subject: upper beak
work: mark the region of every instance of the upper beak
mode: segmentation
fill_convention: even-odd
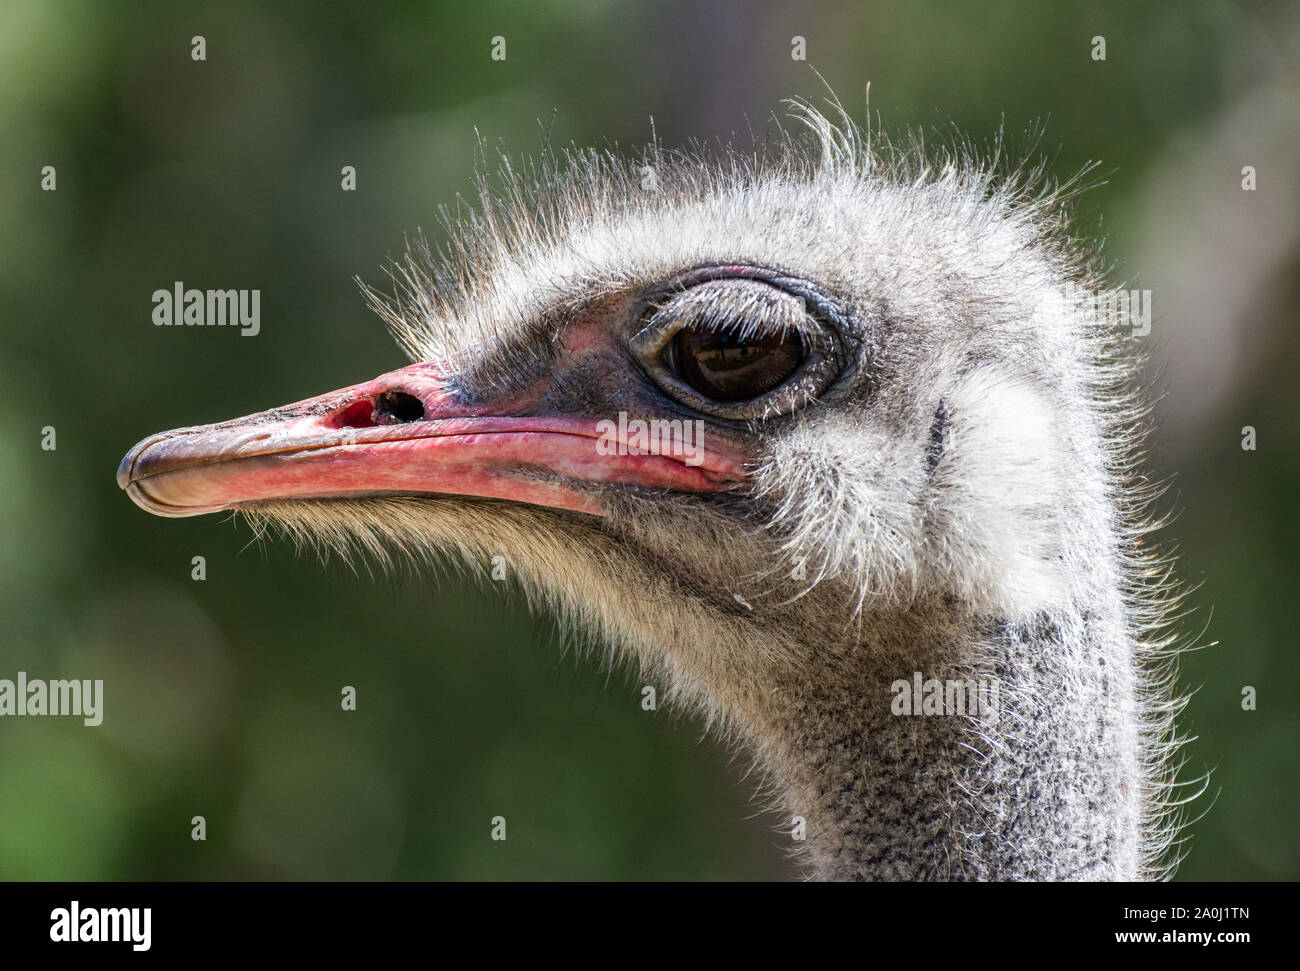
[[[139,507],[161,516],[192,516],[270,500],[357,497],[400,494],[445,494],[504,499],[601,515],[599,491],[585,486],[592,483],[699,492],[718,491],[745,475],[735,451],[704,441],[647,452],[617,438],[627,427],[616,415],[595,417],[550,413],[526,396],[472,407],[459,401],[443,364],[411,365],[366,382],[276,409],[220,423],[162,432],[144,439],[128,452],[118,468],[117,481]]]

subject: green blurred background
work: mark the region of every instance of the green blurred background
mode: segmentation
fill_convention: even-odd
[[[667,145],[761,130],[784,96],[822,97],[814,65],[860,119],[864,84],[887,127],[960,128],[980,141],[1047,122],[1039,147],[1062,176],[1097,158],[1106,182],[1082,198],[1080,229],[1104,239],[1118,279],[1155,291],[1154,366],[1165,390],[1151,468],[1173,476],[1182,577],[1201,584],[1188,628],[1221,645],[1185,657],[1189,774],[1214,769],[1180,878],[1232,879],[1300,877],[1300,714],[1294,604],[1300,574],[1297,223],[1300,158],[1296,4],[819,2],[474,3],[372,2],[354,5],[2,0],[0,33],[0,676],[104,678],[104,726],[54,718],[0,720],[0,877],[37,879],[786,878],[790,873],[769,818],[754,813],[741,769],[692,722],[641,710],[638,685],[566,650],[548,620],[460,580],[374,577],[299,555],[285,542],[261,547],[225,516],[172,521],[147,516],[122,496],[112,476],[123,451],[148,432],[247,413],[366,378],[404,363],[350,277],[385,283],[380,267],[419,226],[436,232],[435,208],[469,189],[477,127],[489,148],[528,153],[553,121],[555,142],[640,144],[654,127]],[[230,329],[155,328],[150,293],[179,279],[193,286],[262,289],[262,334],[250,341]],[[342,684],[358,686],[359,711],[339,711]],[[358,192],[339,191],[341,166],[357,166]],[[493,815],[509,819],[508,842],[488,839]],[[43,165],[57,166],[57,192],[39,190]],[[190,841],[193,815],[207,816],[208,841]],[[1258,711],[1241,711],[1242,686],[1258,687]],[[1257,166],[1259,190],[1241,191],[1244,164]],[[1258,451],[1241,450],[1241,426],[1257,427]],[[193,555],[207,557],[208,580],[190,581]],[[40,450],[42,426],[56,426],[57,451]],[[191,61],[191,36],[206,37],[207,61]],[[808,62],[791,60],[792,36],[806,37]],[[1090,59],[1092,36],[1106,36],[1107,61]],[[507,38],[507,60],[490,59],[492,36]]]

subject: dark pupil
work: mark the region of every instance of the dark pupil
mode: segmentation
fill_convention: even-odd
[[[762,336],[743,337],[735,331],[719,330],[698,330],[688,327],[680,330],[673,340],[675,355],[683,379],[701,394],[718,401],[740,401],[754,398],[776,387],[794,371],[804,357],[802,342],[795,332]]]

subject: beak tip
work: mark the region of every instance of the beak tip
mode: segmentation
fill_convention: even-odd
[[[133,468],[137,451],[137,448],[132,448],[123,458],[116,471],[116,481],[120,488],[124,490],[128,489],[131,483],[131,475]]]
[[[129,486],[137,479],[136,475],[141,458],[150,447],[174,436],[175,431],[167,431],[148,436],[135,444],[124,456],[119,465],[116,472],[116,481],[121,489],[128,490]]]
[[[172,507],[167,506],[156,501],[149,494],[139,483],[129,483],[125,490],[128,497],[141,509],[153,515],[165,518],[184,518],[216,510],[206,508],[197,508],[193,509]]]

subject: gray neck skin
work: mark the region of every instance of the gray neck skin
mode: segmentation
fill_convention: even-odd
[[[783,740],[764,754],[786,789],[789,814],[807,819],[807,859],[819,879],[1051,880],[1134,879],[1139,875],[1140,779],[1131,649],[1114,620],[1067,608],[1025,623],[954,619],[951,612],[935,608],[872,616],[863,629],[872,632],[858,647],[820,660],[822,671],[798,697],[773,698],[759,734]],[[927,679],[994,679],[999,690],[996,722],[956,715],[892,715],[893,682],[912,679],[917,670]]]

